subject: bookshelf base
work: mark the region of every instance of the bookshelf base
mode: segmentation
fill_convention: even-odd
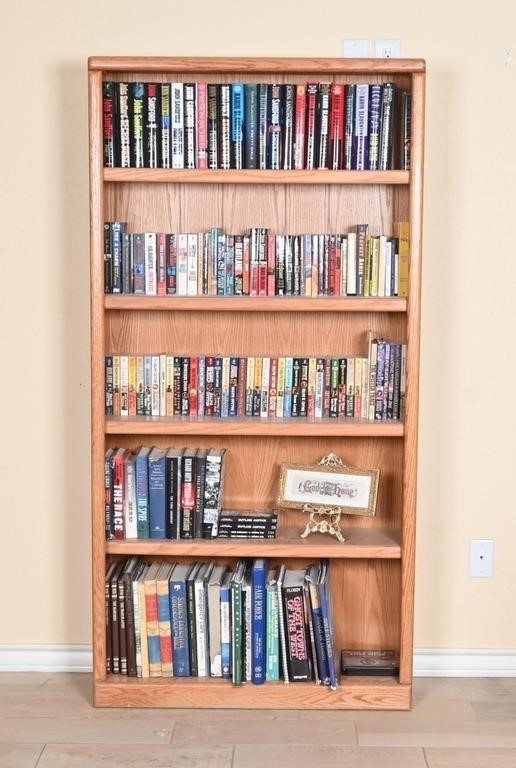
[[[336,691],[310,683],[267,683],[259,687],[248,683],[240,687],[233,686],[229,681],[215,680],[204,681],[190,678],[145,680],[124,678],[120,676],[109,676],[107,680],[94,682],[94,705],[98,707],[160,707],[183,708],[224,709],[316,709],[322,710],[371,709],[409,710],[411,705],[411,685],[400,685],[395,677],[359,677],[344,680]]]

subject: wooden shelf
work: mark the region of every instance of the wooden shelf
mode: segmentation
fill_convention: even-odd
[[[190,678],[169,678],[139,679],[113,675],[102,681],[95,681],[95,706],[177,707],[183,708],[310,709],[332,710],[347,709],[382,709],[405,710],[410,708],[411,696],[411,685],[401,685],[395,677],[365,677],[344,678],[337,690],[333,691],[327,687],[308,683],[292,683],[286,686],[283,682],[269,683],[258,686],[249,683],[236,687],[229,680]]]
[[[106,295],[104,301],[105,310],[134,311],[209,311],[262,312],[266,313],[275,312],[313,312],[317,313],[332,312],[392,312],[403,313],[407,311],[407,299],[400,297],[384,298],[374,297],[305,297],[301,296],[283,297],[213,296],[155,296],[133,295]]]
[[[305,520],[304,515],[299,513],[299,530],[290,529],[275,539],[221,539],[207,540],[199,539],[174,541],[153,539],[143,540],[106,541],[106,553],[128,556],[134,555],[157,556],[178,556],[213,557],[219,556],[284,558],[293,557],[309,558],[397,559],[401,557],[400,532],[394,529],[374,528],[343,528],[343,534],[346,539],[345,543],[340,543],[332,536],[321,534],[314,534],[303,540],[299,535]]]
[[[324,419],[319,420],[291,419],[261,420],[257,418],[240,419],[236,418],[223,419],[208,417],[105,417],[105,433],[117,435],[220,435],[297,437],[298,436],[351,437],[402,437],[404,433],[404,423],[397,421],[379,421]]]
[[[346,185],[408,185],[410,178],[409,171],[371,171],[295,170],[266,170],[244,169],[239,170],[229,169],[159,169],[137,168],[104,168],[103,177],[105,182],[179,183],[226,184],[283,184],[294,185],[298,184],[311,185],[323,184]]]

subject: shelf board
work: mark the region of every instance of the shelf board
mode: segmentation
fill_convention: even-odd
[[[240,557],[268,557],[281,558],[285,557],[357,559],[401,559],[401,535],[397,529],[375,528],[350,528],[341,530],[347,541],[340,543],[333,536],[322,534],[313,534],[304,540],[299,537],[306,518],[300,513],[299,521],[300,525],[299,529],[288,529],[275,539],[224,539],[160,540],[154,539],[106,541],[106,553],[128,556],[135,555],[158,556],[184,556],[207,557],[223,556]]]
[[[115,435],[219,435],[299,437],[402,437],[404,433],[404,423],[399,421],[380,421],[327,419],[309,420],[305,418],[297,419],[287,419],[261,420],[257,417],[244,419],[240,418],[186,417],[105,417],[105,433]]]
[[[405,710],[410,708],[411,694],[411,685],[401,685],[396,677],[358,677],[342,679],[336,691],[314,683],[294,683],[286,685],[282,682],[268,683],[258,686],[249,683],[236,687],[229,680],[193,678],[165,678],[141,679],[111,675],[104,681],[96,681],[94,685],[94,705],[99,706],[120,706],[194,708],[301,709],[371,709]]]
[[[134,295],[106,295],[104,299],[105,310],[176,311],[227,311],[250,312],[317,312],[392,312],[403,313],[407,311],[407,299],[400,297],[384,298],[374,297],[316,297],[290,296],[286,297],[212,296],[156,296]]]
[[[104,182],[187,183],[220,184],[306,184],[315,185],[319,184],[352,185],[408,185],[410,180],[410,172],[397,170],[391,171],[383,171],[311,170],[302,170],[210,169],[159,169],[137,168],[103,168]]]

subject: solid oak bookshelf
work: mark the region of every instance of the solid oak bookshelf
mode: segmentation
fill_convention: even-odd
[[[425,63],[419,59],[393,59],[93,57],[89,60],[92,445],[93,645],[94,701],[97,706],[205,707],[222,708],[407,709],[411,706],[419,370]],[[235,687],[227,680],[190,678],[140,679],[106,674],[105,573],[109,561],[134,555],[176,561],[206,558],[229,564],[241,557],[267,557],[299,568],[322,557],[330,559],[335,648],[394,648],[400,651],[400,674],[396,677],[343,677],[336,692],[314,683],[270,683]],[[411,171],[343,171],[179,170],[103,168],[102,80],[138,81],[295,82],[338,80],[344,82],[394,82],[412,91]],[[198,297],[104,296],[103,223],[114,219],[128,222],[130,231],[199,231],[215,225],[237,232],[253,226],[269,227],[274,232],[344,231],[362,221],[378,231],[391,231],[395,221],[410,221],[410,265],[408,298]],[[189,355],[204,354],[207,347],[236,355],[366,355],[366,331],[407,343],[406,412],[404,422],[274,420],[270,422],[257,419],[115,418],[104,415],[104,354],[134,354],[170,349],[170,339],[181,339]],[[321,534],[299,539],[307,519],[300,511],[280,509],[278,539],[272,540],[106,541],[104,530],[104,455],[107,448],[121,445],[133,449],[142,444],[227,448],[224,507],[245,509],[275,506],[281,462],[311,464],[333,451],[351,466],[381,469],[375,517],[346,516],[344,526],[345,544]]]

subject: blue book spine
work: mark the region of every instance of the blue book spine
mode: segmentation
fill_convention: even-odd
[[[284,417],[289,419],[292,415],[292,395],[293,373],[293,357],[285,357],[285,375],[284,398]]]
[[[254,684],[261,684],[265,682],[266,678],[266,618],[267,614],[266,605],[266,561],[262,559],[258,559],[254,561],[252,569],[252,613],[251,618],[252,640],[251,651],[252,649],[252,658],[251,679]]]
[[[330,683],[331,688],[336,688],[338,684],[333,645],[331,614],[327,584],[324,581],[319,584],[319,595],[321,607],[321,613],[323,622],[324,634],[327,655],[327,659]]]
[[[278,593],[275,581],[267,585],[266,597],[267,607],[267,619],[266,656],[267,660],[266,679],[270,681],[279,681],[279,623],[278,600]]]
[[[147,454],[137,454],[135,459],[136,471],[136,491],[137,513],[137,534],[138,538],[146,539],[150,537],[149,505],[148,486],[148,461]]]
[[[217,280],[217,295],[224,295],[226,290],[226,236],[219,233],[217,241],[217,266],[216,270]]]
[[[220,594],[221,635],[221,653],[222,677],[230,680],[232,676],[231,655],[231,605],[229,580],[227,580],[221,585]]]
[[[186,586],[185,581],[179,580],[177,581],[171,580],[169,585],[170,612],[171,616],[173,643],[173,673],[175,677],[190,676],[189,647],[189,637],[187,621],[187,609]]]
[[[233,167],[237,169],[242,169],[243,165],[244,133],[244,118],[245,114],[244,95],[244,85],[241,83],[233,83],[231,87],[231,134],[233,154]]]
[[[320,604],[315,607],[312,602],[312,620],[318,665],[321,682],[326,685],[330,685],[330,678],[324,626],[322,611]],[[316,585],[312,588],[317,590]]]
[[[150,538],[165,539],[166,513],[166,477],[165,456],[163,452],[154,449],[149,456],[148,464],[149,504]]]

